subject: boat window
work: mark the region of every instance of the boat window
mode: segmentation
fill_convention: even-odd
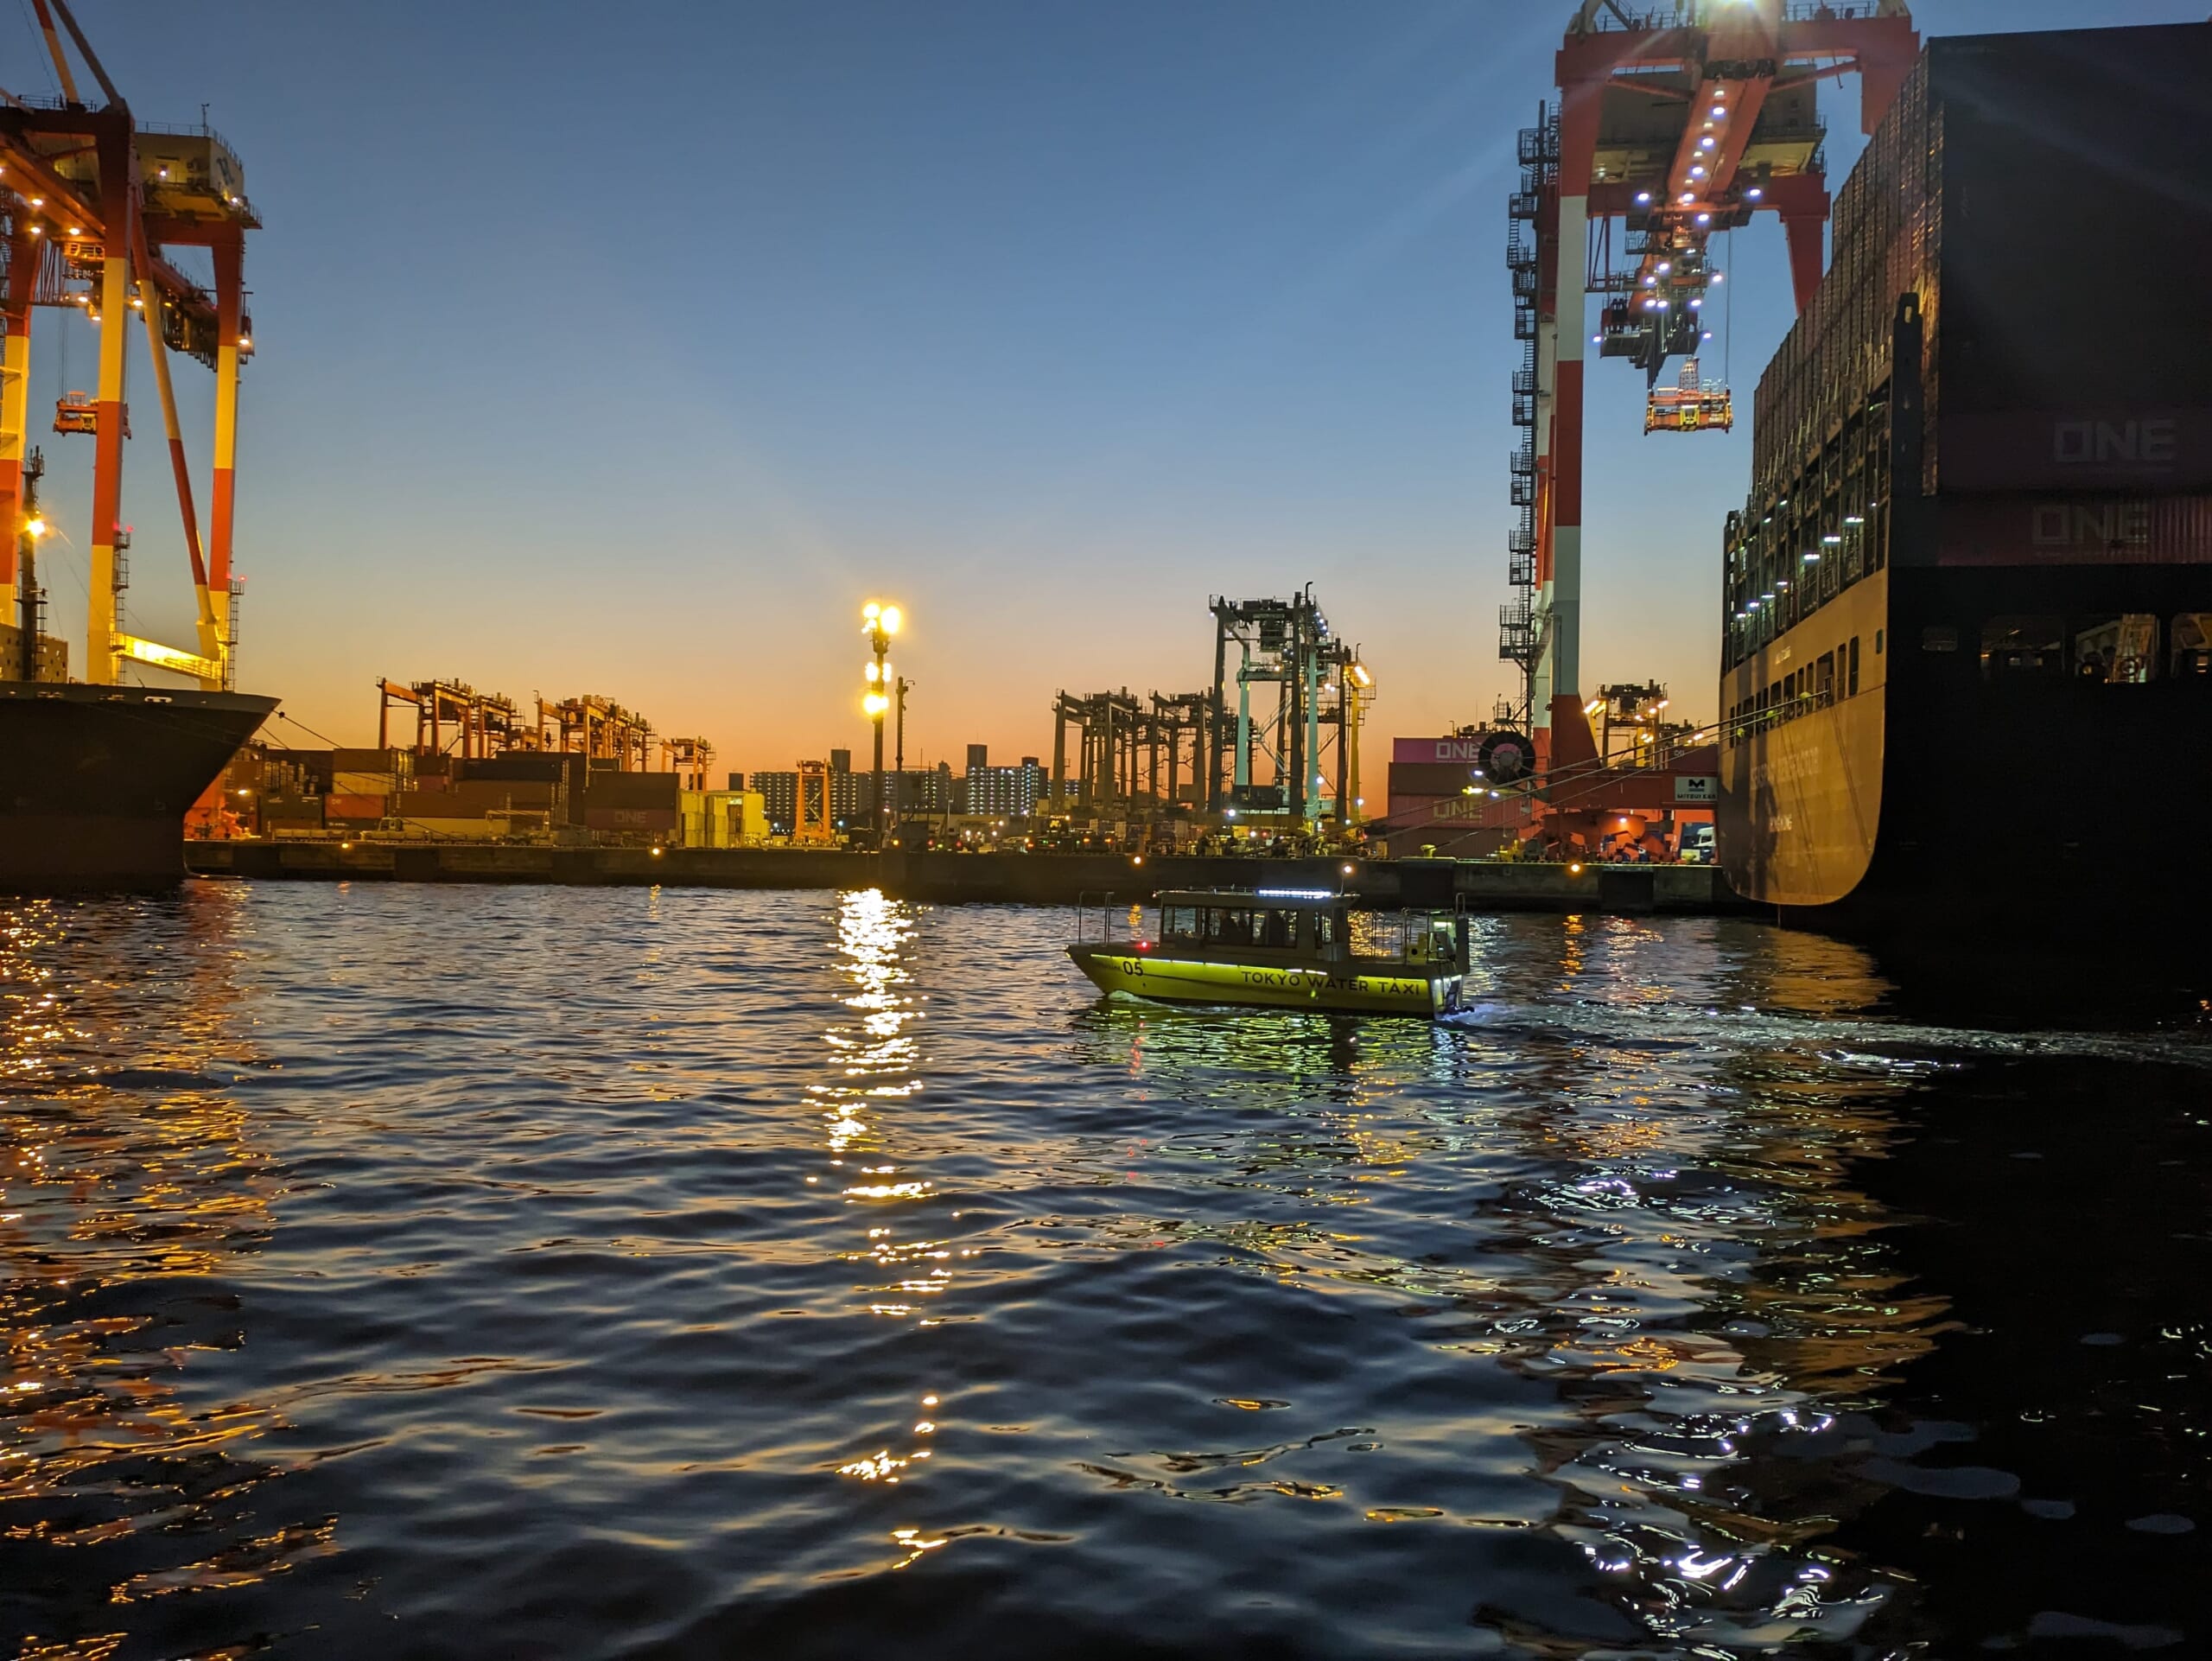
[[[2126,684],[2143,684],[2153,677],[2157,654],[2158,619],[2152,614],[2124,614],[2074,620],[2072,671],[2078,680]]]
[[[1835,653],[1832,651],[1821,655],[1817,663],[1816,687],[1819,703],[1824,706],[1834,703],[1835,698]]]
[[[1327,947],[1335,945],[1338,936],[1336,914],[1328,913],[1317,913],[1314,916],[1315,943],[1318,946]]]
[[[1255,944],[1269,948],[1287,949],[1295,945],[1296,913],[1272,909],[1260,913],[1260,932]]]
[[[1980,660],[1986,679],[2032,678],[2063,673],[2065,632],[2062,619],[2038,615],[2003,615],[1986,620],[1980,632]]]
[[[1350,919],[1350,944],[1354,953],[1362,957],[1389,958],[1402,954],[1403,938],[1403,919],[1398,915],[1361,911],[1353,913]]]
[[[1205,939],[1226,945],[1248,946],[1253,943],[1255,913],[1249,909],[1223,909],[1209,908],[1204,913]]]
[[[1195,907],[1163,907],[1161,917],[1161,937],[1163,940],[1196,940],[1198,937],[1198,912]]]
[[[2171,671],[2175,675],[2212,676],[2212,613],[2179,613],[2171,620],[2170,633]]]
[[[1854,696],[1859,692],[1860,662],[1860,638],[1855,635],[1849,640],[1847,685],[1847,696]]]

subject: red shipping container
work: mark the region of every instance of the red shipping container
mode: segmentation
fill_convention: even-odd
[[[647,809],[588,807],[584,821],[588,830],[607,831],[641,831],[672,833],[678,828],[680,815],[676,809]]]
[[[1477,786],[1481,774],[1479,765],[1461,762],[1440,763],[1392,762],[1388,773],[1389,792],[1393,802],[1402,796],[1440,796],[1460,793],[1468,787]]]
[[[383,818],[386,812],[386,799],[374,796],[343,795],[332,794],[325,798],[325,822],[341,820],[373,822]]]
[[[1396,764],[1446,764],[1479,765],[1483,735],[1430,738],[1395,738],[1393,741],[1392,761]]]

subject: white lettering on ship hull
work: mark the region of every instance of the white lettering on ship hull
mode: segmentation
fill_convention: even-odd
[[[1832,763],[1828,755],[1809,747],[1794,745],[1779,754],[1770,754],[1763,759],[1754,759],[1750,775],[1754,786],[1778,787],[1796,783],[1825,770]]]

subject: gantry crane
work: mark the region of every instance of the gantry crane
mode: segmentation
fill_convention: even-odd
[[[663,771],[678,773],[680,789],[703,792],[710,788],[710,773],[715,750],[710,741],[702,737],[661,737],[658,741]]]
[[[649,719],[597,694],[564,699],[548,711],[557,726],[557,735],[551,747],[564,752],[580,753],[593,760],[613,760],[620,772],[646,771],[656,733]]]
[[[1523,671],[1522,704],[1513,713],[1533,728],[1541,763],[1595,754],[1580,686],[1586,347],[1645,371],[1647,431],[1696,430],[1727,423],[1727,391],[1701,379],[1692,363],[1672,389],[1656,384],[1670,357],[1694,359],[1703,340],[1710,238],[1770,210],[1783,221],[1796,304],[1801,312],[1820,285],[1827,207],[1816,84],[1846,72],[1859,73],[1861,130],[1872,133],[1917,60],[1920,42],[1903,0],[1680,0],[1665,12],[1639,13],[1615,0],[1582,0],[1555,62],[1560,103],[1520,135],[1521,189],[1511,197],[1508,258],[1523,359],[1513,379],[1513,420],[1524,435],[1511,461],[1512,500],[1520,512],[1510,541],[1509,582],[1519,593],[1501,612],[1500,656]],[[1584,294],[1601,296],[1599,326],[1586,333]],[[1623,220],[1624,267],[1611,264],[1611,226]]]
[[[0,88],[0,218],[5,218],[4,355],[0,372],[0,583],[14,599],[18,529],[24,527],[23,465],[27,458],[32,307],[78,308],[99,328],[98,394],[64,399],[54,415],[57,432],[90,432],[95,442],[90,544],[86,680],[112,684],[126,659],[194,678],[209,690],[228,686],[232,677],[234,472],[239,366],[253,347],[242,286],[245,232],[257,227],[235,152],[207,127],[174,130],[138,125],[64,0],[32,0],[61,93],[56,100],[22,97]],[[118,608],[129,531],[118,523],[125,437],[124,372],[127,331],[134,312],[144,324],[196,594],[197,651],[181,651],[124,633]],[[204,550],[168,366],[173,350],[206,363],[216,372],[211,508]],[[215,291],[211,295],[164,258],[166,246],[206,247],[211,254]],[[105,102],[86,103],[61,30]]]
[[[465,682],[434,680],[403,684],[381,678],[377,684],[379,693],[378,748],[390,748],[389,713],[394,703],[415,705],[416,730],[414,749],[417,755],[432,756],[451,752],[466,760],[485,759],[528,746],[530,730],[524,726],[514,701],[502,695],[479,691]]]

